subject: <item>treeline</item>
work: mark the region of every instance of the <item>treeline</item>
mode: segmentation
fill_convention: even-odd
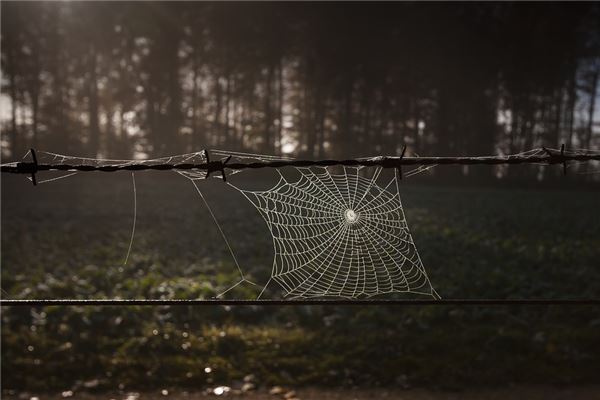
[[[598,3],[452,3],[228,3],[3,2],[2,7],[2,148],[4,157],[20,156],[29,147],[70,154],[122,158],[138,155],[156,156],[214,148],[293,154],[311,157],[395,154],[407,143],[410,153],[437,155],[515,153],[542,145],[556,147],[563,143],[572,148],[599,148],[600,133],[594,120],[600,68],[600,7]]]

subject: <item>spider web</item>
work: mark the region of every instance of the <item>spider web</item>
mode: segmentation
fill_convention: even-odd
[[[294,299],[316,297],[339,297],[351,299],[394,293],[409,293],[439,297],[432,287],[409,230],[399,195],[397,173],[383,188],[376,183],[383,169],[376,168],[371,179],[361,175],[362,167],[341,167],[343,173],[335,174],[328,168],[294,168],[301,176],[296,180],[289,180],[279,171],[279,182],[267,191],[240,190],[262,215],[272,235],[275,255],[270,281],[274,279],[285,291],[285,297]]]

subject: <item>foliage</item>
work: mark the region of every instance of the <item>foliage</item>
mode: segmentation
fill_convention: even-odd
[[[252,372],[260,384],[385,385],[412,383],[448,388],[469,384],[538,383],[593,383],[600,363],[596,349],[600,348],[600,310],[596,307],[353,307],[2,307],[2,380],[4,389],[46,390],[187,387],[196,388],[233,382]],[[208,298],[234,283],[239,277],[211,220],[187,180],[138,173],[138,227],[129,264],[123,266],[131,220],[131,189],[128,177],[91,175],[32,188],[24,181],[2,177],[2,288],[8,298],[103,298]],[[403,184],[402,193],[408,221],[434,286],[444,298],[492,298],[527,297],[550,298],[598,297],[600,276],[597,264],[600,249],[597,192],[436,187]],[[253,280],[266,281],[272,257],[269,235],[258,215],[218,181],[203,183],[203,187],[244,268]],[[257,294],[252,285],[241,285],[232,296],[249,298]]]

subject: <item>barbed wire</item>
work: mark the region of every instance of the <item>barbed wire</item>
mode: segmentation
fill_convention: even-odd
[[[229,158],[224,161],[209,161],[202,163],[165,163],[151,164],[131,162],[126,164],[102,165],[76,164],[41,164],[37,162],[35,150],[31,148],[32,162],[19,162],[1,165],[1,173],[30,174],[35,185],[35,173],[43,171],[68,171],[91,172],[143,171],[148,170],[160,171],[177,170],[205,170],[208,174],[218,171],[222,172],[226,169],[235,170],[270,168],[299,167],[318,167],[343,166],[395,168],[399,169],[403,166],[418,165],[506,165],[529,164],[562,164],[565,174],[568,162],[574,161],[579,162],[600,161],[600,153],[587,150],[581,150],[574,154],[565,153],[565,148],[563,144],[560,150],[540,148],[536,154],[526,154],[487,156],[429,157],[384,156],[368,158],[342,159],[303,160],[291,159],[258,161],[254,162],[228,162]]]

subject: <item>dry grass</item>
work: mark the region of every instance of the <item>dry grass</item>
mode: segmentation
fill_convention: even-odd
[[[587,400],[600,399],[600,386],[555,387],[548,385],[528,385],[499,388],[473,389],[449,392],[424,389],[418,389],[400,390],[391,388],[367,390],[306,388],[293,391],[294,395],[289,390],[280,395],[272,395],[265,391],[260,391],[237,394],[230,394],[226,396],[217,396],[204,392],[172,392],[165,396],[159,392],[139,393],[106,393],[100,394],[76,393],[68,400],[98,400],[102,399],[147,400],[186,400],[227,398],[232,399],[257,400],[371,400],[379,399],[400,400],[495,400],[516,399],[539,400],[572,400],[583,399]],[[66,399],[60,394],[50,395],[34,395],[24,393],[20,395],[16,394],[3,397],[8,400],[15,399],[29,399],[36,396],[40,400],[62,400]]]

